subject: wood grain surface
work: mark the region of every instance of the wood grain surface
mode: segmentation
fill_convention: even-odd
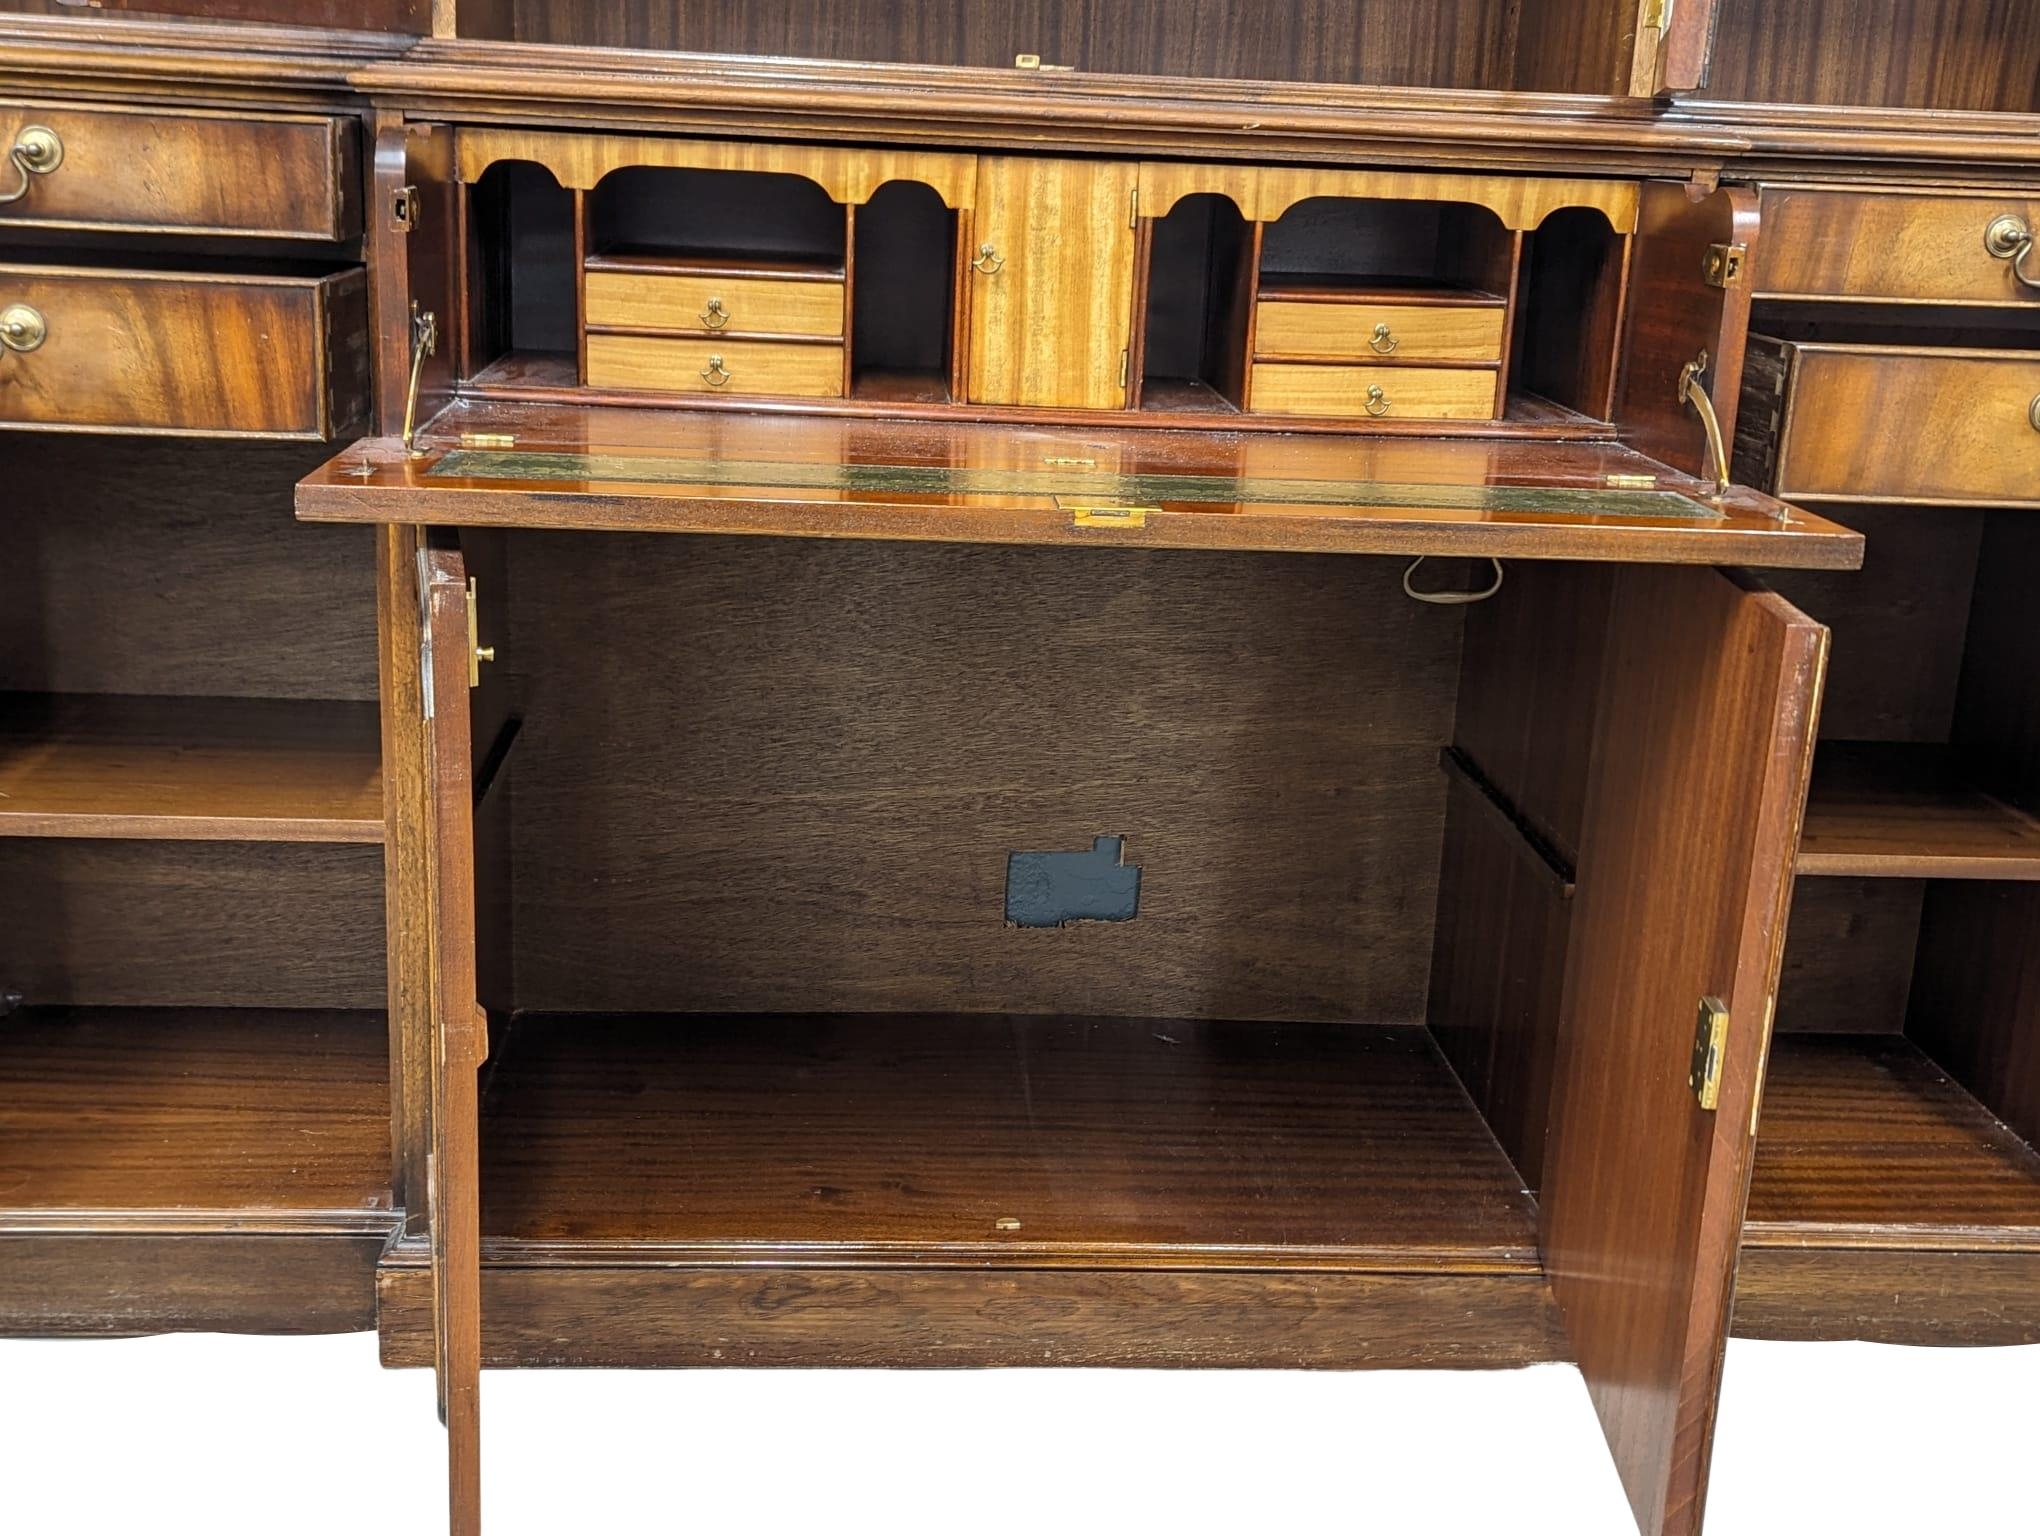
[[[383,804],[376,708],[372,703],[0,694],[0,836],[168,838],[219,840],[379,843],[383,838]]]
[[[1736,1251],[1748,1183],[1751,1134],[1782,950],[1792,859],[1811,755],[1827,633],[1781,600],[1724,573],[1629,569],[1616,573],[1586,804],[1540,1201],[1545,1264],[1634,1511],[1646,1536],[1699,1531]],[[1697,1008],[1710,995],[1730,1010],[1718,1110],[1701,1110],[1688,1083]]]
[[[1992,223],[2006,215],[2024,219],[2029,228],[2040,227],[2040,197],[2025,195],[1900,195],[1767,185],[1761,197],[1766,233],[1757,253],[1753,285],[1758,298],[1866,298],[1913,304],[2040,305],[2040,294],[2018,283],[2009,261],[1990,255],[1983,236]]]
[[[1823,746],[1816,763],[1798,861],[1801,875],[1850,875],[1929,879],[2040,880],[2040,820],[1980,790],[1954,750],[1929,744],[1833,742]]]

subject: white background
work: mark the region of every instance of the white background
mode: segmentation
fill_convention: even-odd
[[[484,1378],[486,1536],[883,1531],[893,1536],[1122,1532],[1227,1533],[1353,1531],[1482,1536],[1633,1536],[1634,1528],[1576,1370],[1548,1365],[1515,1372],[490,1372]],[[379,1369],[372,1335],[307,1340],[190,1336],[121,1341],[0,1343],[0,1530],[11,1536],[342,1536],[440,1536],[444,1529],[443,1448],[427,1374]],[[1916,1350],[1857,1344],[1779,1344],[1731,1342],[1708,1522],[1709,1536],[2032,1536],[2040,1521],[2040,1349]]]

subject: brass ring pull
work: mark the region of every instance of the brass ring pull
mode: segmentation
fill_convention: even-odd
[[[1006,259],[998,255],[994,245],[990,241],[981,245],[978,256],[971,264],[974,269],[983,275],[994,275],[1003,270]]]
[[[2025,269],[2026,260],[2036,249],[2036,236],[2030,224],[2017,215],[2005,215],[1993,221],[1985,232],[1985,245],[1989,255],[2008,262],[2013,277],[2024,287],[2040,292],[2040,274],[2030,274]]]
[[[1394,353],[1399,345],[1399,340],[1394,337],[1389,324],[1383,322],[1376,325],[1368,344],[1373,351],[1384,356]]]
[[[12,203],[26,196],[32,184],[33,177],[50,174],[62,164],[64,154],[62,141],[55,131],[40,125],[27,125],[20,130],[10,151],[9,158],[18,175],[18,185],[10,191],[0,194],[0,205]]]
[[[699,317],[704,326],[711,330],[721,330],[730,322],[731,316],[722,297],[711,297]]]
[[[699,374],[710,387],[720,389],[731,382],[733,375],[725,368],[723,357],[719,354],[710,356],[707,366]]]
[[[1369,386],[1364,408],[1369,416],[1378,418],[1386,415],[1392,409],[1392,402],[1385,394],[1380,385]]]
[[[0,349],[23,353],[32,352],[42,345],[47,335],[47,325],[44,317],[38,310],[24,303],[14,303],[0,310]]]

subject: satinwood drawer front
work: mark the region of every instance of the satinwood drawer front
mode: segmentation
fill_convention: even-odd
[[[224,275],[0,265],[0,427],[323,440],[350,433],[365,420],[368,397],[366,282],[359,267],[329,276]]]
[[[640,265],[616,266],[590,261],[586,278],[586,319],[591,327],[776,336],[842,337],[844,329],[844,285],[841,276],[819,279],[721,275],[712,271],[657,270]]]
[[[587,338],[587,381],[590,386],[694,394],[831,398],[843,395],[844,352],[842,346],[823,343],[751,341],[591,333]]]
[[[202,112],[0,101],[0,200],[0,225],[155,233],[208,234],[330,241],[351,238],[360,228],[358,153],[351,124],[329,117],[244,116]]]
[[[1251,376],[1251,409],[1256,413],[1384,419],[1487,419],[1495,416],[1496,378],[1494,371],[1475,368],[1437,368],[1287,363],[1255,363]]]
[[[1859,298],[1933,303],[2040,304],[2040,251],[2021,248],[2040,227],[2040,198],[2029,194],[2001,196],[1880,195],[1856,192],[1766,188],[1762,200],[1763,237],[1758,247],[1755,289],[1758,296]]]
[[[2040,354],[1836,344],[1798,344],[1752,335],[1737,434],[1737,479],[1789,498],[1933,502],[1962,505],[2040,506]]]
[[[1498,363],[1501,356],[1504,316],[1502,307],[1397,304],[1382,302],[1321,302],[1266,298],[1256,306],[1254,351],[1261,358],[1310,360],[1331,359]]]

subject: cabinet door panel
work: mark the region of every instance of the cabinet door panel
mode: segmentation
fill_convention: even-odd
[[[977,403],[1114,410],[1125,403],[1121,356],[1130,343],[1135,246],[1131,204],[1139,172],[1136,164],[991,157],[980,161],[974,242],[970,334],[970,396]]]
[[[1721,571],[1624,568],[1615,575],[1583,823],[1541,1199],[1545,1261],[1572,1343],[1645,1536],[1685,1536],[1698,1530],[1759,1093],[1828,633],[1774,595]],[[1729,1014],[1717,1109],[1703,1109],[1689,1081],[1700,1002],[1725,1001]]]
[[[488,1052],[487,1024],[479,1005],[467,590],[464,563],[458,551],[429,549],[419,553],[423,633],[421,664],[430,811],[427,823],[429,932],[432,952],[430,999],[432,1079],[428,1182],[435,1344],[440,1410],[449,1438],[451,1536],[470,1536],[479,1530],[480,1205],[478,1136],[479,1070]]]

